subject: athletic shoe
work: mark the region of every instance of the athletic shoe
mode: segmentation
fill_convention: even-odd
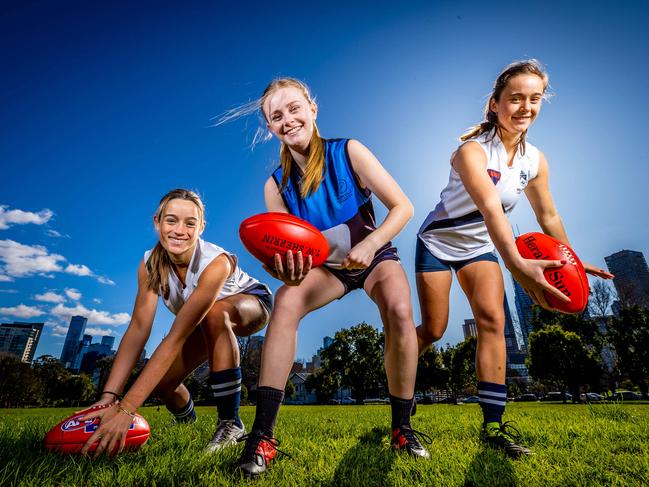
[[[490,423],[483,428],[481,434],[481,440],[491,447],[501,450],[508,456],[515,459],[524,456],[529,456],[533,454],[529,449],[518,444],[521,438],[520,432],[508,422],[501,424],[495,423]]]
[[[432,440],[429,436],[421,432],[417,431],[406,425],[403,425],[394,429],[391,436],[391,447],[398,451],[404,451],[413,456],[426,459],[430,459],[430,454],[421,443],[420,439],[423,440],[427,444],[431,444]]]
[[[219,420],[217,427],[212,439],[204,450],[209,453],[218,451],[228,446],[236,444],[239,438],[245,435],[246,431],[244,426],[240,427],[237,424],[235,420]]]
[[[266,470],[271,460],[275,458],[278,452],[290,457],[291,456],[277,448],[280,444],[279,440],[268,436],[259,430],[253,430],[252,432],[239,438],[238,442],[245,441],[245,448],[239,461],[238,470],[247,478],[256,477]]]

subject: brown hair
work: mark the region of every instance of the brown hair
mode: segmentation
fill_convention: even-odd
[[[314,128],[311,140],[309,146],[309,153],[307,158],[306,169],[303,177],[300,191],[302,198],[305,198],[317,190],[323,179],[325,170],[325,145],[314,122]],[[315,103],[315,99],[312,97],[308,88],[303,82],[293,78],[278,78],[269,83],[259,100],[259,107],[263,114],[263,105],[268,97],[274,92],[279,89],[287,87],[294,87],[300,90],[306,99],[310,104]],[[282,170],[282,181],[279,190],[281,193],[286,188],[293,166],[295,162],[287,145],[282,143],[280,151],[280,159]],[[266,121],[268,121],[265,114]]]
[[[503,91],[510,79],[521,74],[532,74],[538,76],[543,82],[543,93],[545,94],[549,84],[549,77],[543,65],[536,58],[510,63],[498,76],[494,84],[492,92],[486,104],[484,112],[484,120],[470,129],[460,137],[460,141],[466,141],[487,132],[494,131],[494,136],[499,127],[498,122],[497,114],[490,109],[490,103],[492,99],[498,102]],[[527,130],[521,134],[517,144],[517,148],[523,155],[525,152],[525,142]]]
[[[172,263],[167,252],[158,240],[145,265],[148,274],[147,281],[148,288],[167,299],[169,295],[168,277],[171,271]],[[161,199],[155,215],[159,225],[166,208],[169,202],[174,199],[178,199],[190,201],[196,205],[199,211],[201,223],[204,221],[205,212],[203,203],[198,194],[190,190],[184,189],[175,189],[170,191]]]

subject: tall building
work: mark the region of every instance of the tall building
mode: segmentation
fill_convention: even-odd
[[[87,318],[82,316],[73,316],[71,319],[70,324],[63,348],[60,360],[66,369],[74,366],[76,357],[79,350],[79,345],[87,323]]]
[[[506,347],[506,351],[508,355],[514,353],[518,353],[520,348],[518,344],[518,340],[516,334],[506,294],[504,294],[504,301],[505,327],[504,331],[505,333]]]
[[[79,343],[75,354],[71,362],[70,369],[78,371],[81,365],[81,361],[84,355],[91,345],[92,343],[92,336],[84,334],[82,339]]]
[[[109,350],[112,350],[114,345],[115,340],[115,336],[106,335],[102,337],[101,341],[101,345],[108,347]]]
[[[642,252],[627,250],[622,250],[606,257],[605,258],[609,271],[615,275],[613,282],[616,289],[619,300],[622,304],[637,304],[645,307],[649,307],[649,268]]]
[[[21,362],[31,363],[34,357],[37,346],[43,329],[44,323],[37,323],[15,322],[12,324],[2,324],[0,327],[0,352],[4,352],[12,354],[20,358]]]
[[[103,357],[112,357],[116,353],[112,349],[112,340],[105,341],[103,336],[101,343],[92,343],[89,335],[84,335],[81,348],[76,361],[78,365],[74,367],[77,370],[89,373],[93,372],[97,365],[97,361]]]
[[[513,285],[515,296],[515,306],[523,339],[525,351],[528,349],[528,337],[532,330],[531,328],[532,314],[532,307],[533,303],[531,299],[516,280],[512,278]]]
[[[323,348],[327,348],[333,344],[334,340],[333,338],[329,336],[325,336],[323,339]]]
[[[464,337],[465,340],[470,337],[476,336],[477,338],[477,327],[476,323],[474,319],[465,319],[463,324],[462,326]]]

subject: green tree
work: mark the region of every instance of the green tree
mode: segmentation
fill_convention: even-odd
[[[474,386],[477,381],[475,371],[475,359],[477,343],[476,337],[470,337],[453,347],[447,348],[447,358],[449,365],[449,376],[448,385],[455,399],[468,387]]]
[[[293,383],[289,380],[287,380],[284,391],[285,393],[285,398],[290,399],[291,397],[292,399],[295,394],[295,387]]]
[[[333,398],[338,390],[341,386],[341,374],[323,362],[323,366],[315,373],[307,377],[305,385],[309,391],[316,391],[318,402],[324,403]]]
[[[369,394],[378,395],[379,391],[385,387],[385,375],[383,367],[383,334],[367,323],[364,322],[348,329],[342,329],[336,333],[332,345],[322,351],[322,370],[317,374],[317,378],[311,380],[309,384],[316,386],[316,393],[321,397],[332,394],[335,390],[331,391],[334,385],[349,387],[352,391],[352,395],[361,402]],[[324,388],[318,390],[318,386]]]
[[[430,347],[419,357],[417,369],[416,388],[417,391],[428,391],[434,388],[440,389],[445,387],[449,379],[449,371],[444,364],[442,354],[434,345]]]
[[[38,405],[42,400],[42,391],[41,384],[28,363],[24,363],[16,356],[9,354],[0,354],[0,407],[20,407],[30,405]]]
[[[622,377],[628,377],[634,384],[640,388],[644,398],[647,398],[649,373],[649,310],[636,306],[621,309],[619,316],[611,319],[609,323],[609,340],[616,353],[616,367]]]
[[[586,384],[598,384],[600,372],[598,356],[584,344],[583,340],[574,332],[564,330],[561,326],[554,324],[545,326],[531,333],[529,337],[529,352],[527,360],[527,364],[530,375],[541,383],[554,386],[564,393],[568,389],[572,394],[574,403],[579,401],[580,386]]]

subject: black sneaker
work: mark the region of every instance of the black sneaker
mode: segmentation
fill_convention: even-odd
[[[421,432],[417,431],[406,425],[403,425],[394,429],[391,436],[391,447],[398,451],[404,451],[413,456],[426,459],[430,459],[430,454],[421,443],[420,438],[427,444],[431,444],[432,440],[429,436]]]
[[[491,426],[483,427],[480,437],[483,442],[492,447],[501,450],[508,456],[515,459],[525,456],[529,456],[533,454],[528,448],[518,444],[521,439],[520,432],[507,421],[497,427]]]
[[[278,452],[290,457],[291,456],[277,448],[280,444],[279,440],[270,437],[258,430],[255,430],[250,433],[241,437],[236,441],[240,442],[245,441],[245,446],[237,468],[247,478],[256,477],[266,470],[271,460],[275,458]]]

